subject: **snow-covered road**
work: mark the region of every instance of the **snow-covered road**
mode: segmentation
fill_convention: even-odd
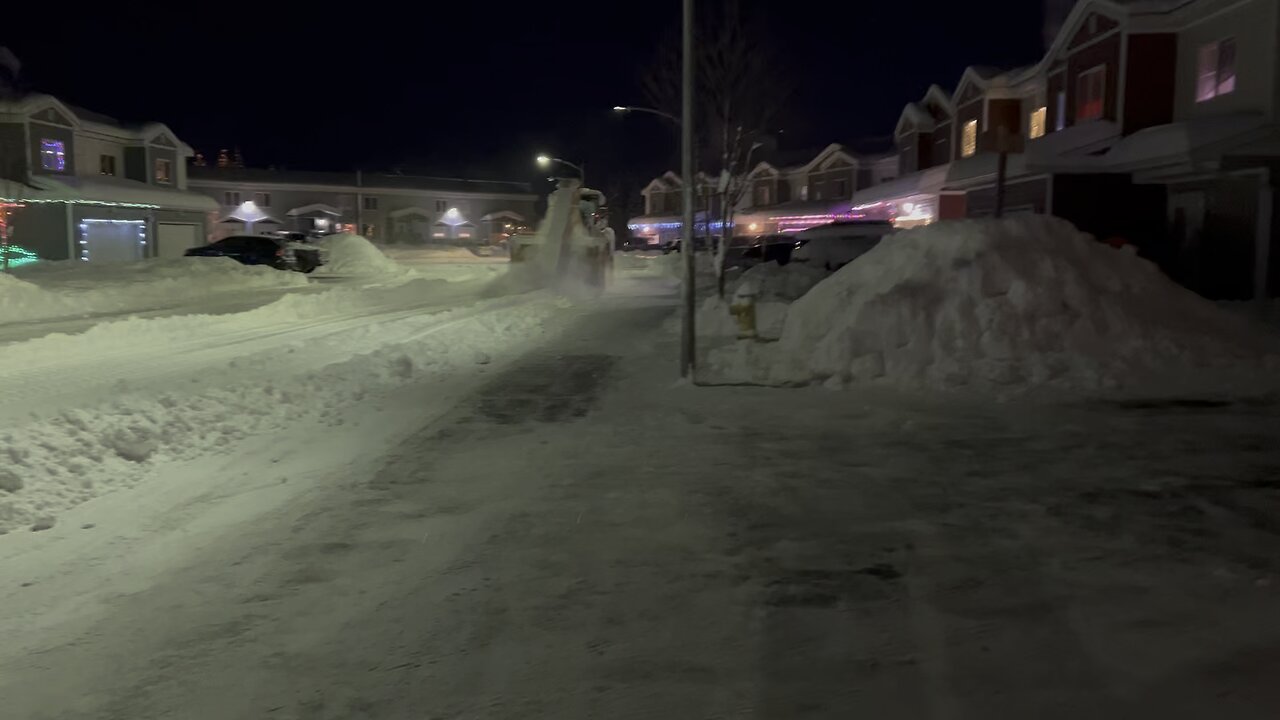
[[[850,393],[680,386],[672,382],[675,353],[667,295],[645,296],[641,280],[628,296],[560,308],[543,332],[517,347],[505,333],[483,363],[455,363],[378,386],[319,417],[239,439],[230,453],[153,464],[138,486],[68,510],[52,530],[0,537],[0,691],[5,719],[435,718],[1272,718],[1280,711],[1280,623],[1274,610],[1279,601],[1280,413],[1271,404],[989,404],[866,390]]]

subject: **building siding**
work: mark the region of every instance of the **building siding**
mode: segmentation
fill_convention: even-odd
[[[1147,128],[1172,122],[1176,89],[1177,35],[1166,33],[1131,35],[1128,42],[1124,112],[1122,132],[1127,135]]]
[[[124,157],[123,176],[128,179],[143,182],[148,182],[149,173],[148,168],[146,148],[139,146],[124,147]]]
[[[1016,212],[1029,211],[1042,214],[1048,211],[1048,178],[1031,179],[1007,183],[1004,206],[1007,212]],[[971,218],[991,217],[995,210],[996,189],[994,184],[968,190],[966,194],[966,215]]]
[[[18,122],[13,123],[0,123],[0,178],[16,181],[26,181],[28,167],[27,161],[25,124]]]

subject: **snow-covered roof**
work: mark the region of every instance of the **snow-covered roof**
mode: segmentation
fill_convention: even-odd
[[[1031,170],[1044,169],[1062,172],[1140,172],[1172,167],[1184,170],[1220,160],[1225,153],[1250,148],[1261,143],[1280,141],[1278,134],[1260,114],[1237,114],[1197,119],[1148,128],[1119,140],[1103,154],[1056,155],[1038,152],[1034,145],[1026,158]]]
[[[852,206],[866,205],[889,200],[897,200],[917,195],[936,194],[941,190],[947,180],[949,167],[944,165],[912,173],[888,182],[873,186],[856,192],[852,199]]]
[[[526,218],[518,213],[508,210],[503,210],[483,215],[479,221],[490,221],[502,219],[508,219],[520,222],[525,222]]]
[[[332,206],[321,203],[313,203],[289,210],[285,215],[292,216],[297,216],[312,213],[322,213],[340,217],[343,213],[338,209]]]
[[[51,108],[70,122],[74,129],[104,136],[127,142],[154,142],[160,135],[165,135],[172,140],[175,148],[185,155],[193,155],[193,150],[179,139],[167,125],[157,122],[134,124],[124,123],[106,115],[65,103],[52,95],[33,93],[14,99],[0,101],[0,115],[17,115],[28,117]]]
[[[57,177],[47,176],[34,176],[29,184],[0,180],[0,197],[10,200],[37,202],[54,202],[138,206],[152,206],[157,208],[209,212],[219,210],[215,200],[205,195],[171,188],[163,188],[135,181],[103,176],[84,177],[76,176]]]

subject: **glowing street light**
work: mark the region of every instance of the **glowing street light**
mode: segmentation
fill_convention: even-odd
[[[627,106],[614,106],[613,111],[624,114],[634,112],[639,112],[651,114],[661,117],[677,125],[681,125],[681,121],[673,115],[660,110],[645,107]]]
[[[577,164],[567,161],[561,158],[541,154],[536,157],[536,161],[539,167],[547,168],[554,164],[564,165],[577,171],[580,177],[581,182],[585,187],[585,171],[584,169],[585,163]]]

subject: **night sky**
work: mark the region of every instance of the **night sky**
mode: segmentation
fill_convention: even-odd
[[[618,104],[645,104],[638,82],[661,36],[678,28],[679,0],[606,3],[355,3],[327,8],[269,8],[259,4],[204,3],[178,12],[173,5],[113,4],[109,12],[58,12],[55,23],[37,4],[25,3],[6,19],[0,38],[23,61],[23,85],[121,119],[164,121],[195,148],[213,156],[219,147],[241,146],[248,165],[308,169],[384,169],[415,173],[529,180],[539,177],[530,160],[539,150],[587,162],[591,183],[603,186],[623,175],[649,176],[675,164],[675,134],[652,116],[617,117],[609,108]],[[818,10],[797,0],[755,0],[744,6],[763,16],[795,86],[781,137],[785,147],[802,148],[890,134],[903,104],[920,97],[931,82],[953,89],[966,64],[1014,66],[1036,62],[1042,50],[1040,2],[1029,0],[845,2]]]

